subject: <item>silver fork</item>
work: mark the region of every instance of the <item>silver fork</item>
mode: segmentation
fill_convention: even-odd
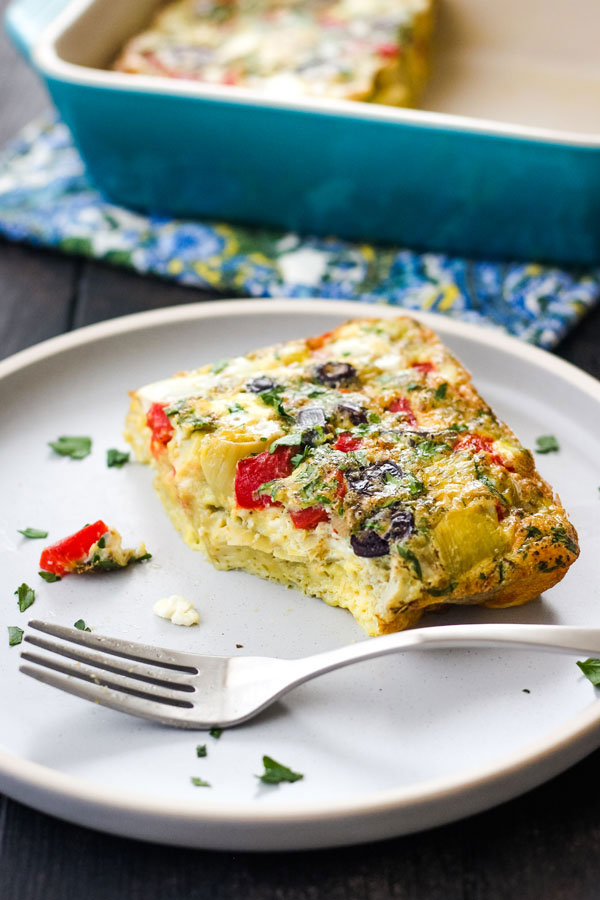
[[[493,647],[553,650],[600,657],[600,628],[536,625],[496,624],[439,626],[411,630],[370,639],[305,658],[285,659],[262,657],[218,657],[168,650],[33,620],[28,627],[67,642],[60,644],[27,632],[24,641],[54,655],[48,656],[24,649],[20,657],[28,662],[19,669],[33,678],[72,694],[116,710],[181,728],[203,729],[236,725],[251,718],[296,686],[322,674],[356,662],[406,650]],[[74,661],[64,663],[56,655]]]

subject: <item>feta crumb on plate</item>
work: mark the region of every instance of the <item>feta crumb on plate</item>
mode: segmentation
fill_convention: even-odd
[[[157,615],[163,618],[168,619],[174,624],[184,626],[190,626],[198,623],[200,618],[198,613],[192,603],[183,597],[176,595],[172,595],[165,598],[160,599],[153,605],[153,612]]]

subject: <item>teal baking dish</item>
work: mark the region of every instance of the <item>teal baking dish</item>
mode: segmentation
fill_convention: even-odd
[[[158,0],[14,0],[6,14],[7,30],[44,80],[60,113],[71,130],[94,184],[113,202],[156,214],[217,219],[473,256],[593,264],[600,260],[600,71],[595,43],[600,10],[594,0],[561,0],[549,17],[545,0],[506,0],[502,4],[477,0],[448,0],[441,4],[432,83],[420,110],[405,110],[354,102],[270,98],[246,88],[210,86],[190,81],[116,73],[107,68],[125,39],[145,25]]]

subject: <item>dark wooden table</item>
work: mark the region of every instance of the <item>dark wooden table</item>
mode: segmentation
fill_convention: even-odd
[[[130,900],[188,900],[234,898],[245,900],[519,900],[598,900],[600,894],[600,750],[563,775],[522,797],[484,814],[421,834],[353,848],[294,854],[237,854],[197,851],[157,846],[109,836],[61,822],[0,796],[0,900],[116,900],[121,897]],[[210,299],[210,295],[70,257],[0,242],[0,355],[5,356],[48,337],[107,318],[146,309]],[[0,36],[0,143],[13,135],[22,124],[47,107],[49,101],[33,76]],[[600,378],[600,307],[560,346],[558,354]]]

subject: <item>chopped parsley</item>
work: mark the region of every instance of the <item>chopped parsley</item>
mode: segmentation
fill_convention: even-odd
[[[229,413],[233,413],[240,412],[244,411],[244,407],[242,406],[237,402],[232,405],[232,406],[228,408]]]
[[[269,453],[273,453],[279,446],[298,446],[302,444],[302,434],[299,432],[292,432],[277,439],[272,443],[269,449]]]
[[[552,528],[552,542],[562,544],[568,550],[573,553],[578,553],[578,546],[567,533],[563,526],[557,526]]]
[[[501,499],[504,504],[509,505],[509,501],[498,489],[494,483],[486,474],[482,472],[476,461],[475,466],[476,478],[484,484],[490,491]]]
[[[214,728],[209,731],[210,736],[216,739],[220,738],[223,732],[223,728]]]
[[[310,447],[307,445],[305,445],[300,453],[298,453],[291,457],[290,463],[294,469],[298,467],[301,463],[307,459],[310,452]]]
[[[396,545],[396,550],[401,557],[412,565],[416,575],[422,581],[422,569],[419,560],[412,551],[400,545]]]
[[[52,572],[40,571],[38,573],[41,578],[48,583],[52,583],[60,581],[61,577]]]
[[[532,538],[536,539],[542,537],[543,535],[542,531],[538,527],[533,525],[526,526],[526,533],[528,538]]]
[[[454,423],[449,426],[449,430],[451,430],[457,433],[462,433],[468,430],[468,426],[465,424]]]
[[[447,394],[448,383],[444,382],[438,386],[435,392],[434,397],[436,401],[441,401],[445,399]]]
[[[207,781],[201,778],[195,776],[190,778],[192,785],[199,787],[211,787],[211,784]]]
[[[56,441],[48,442],[48,445],[59,455],[79,460],[88,456],[91,452],[92,442],[91,438],[84,436],[59,436]]]
[[[130,457],[130,453],[125,451],[121,451],[115,448],[111,448],[107,450],[106,461],[107,467],[113,467],[122,468],[125,464],[129,462]]]
[[[302,779],[304,776],[277,762],[270,757],[265,755],[262,760],[265,770],[263,774],[258,777],[260,781],[266,784],[278,784],[282,782],[294,782]]]
[[[8,640],[9,646],[14,646],[20,644],[22,641],[24,630],[17,626],[8,626]]]
[[[412,472],[405,473],[405,477],[408,482],[408,487],[409,493],[412,497],[416,497],[422,495],[425,491],[425,487],[424,483],[416,478]]]
[[[275,386],[274,388],[260,393],[258,395],[263,402],[267,405],[274,407],[279,415],[287,421],[294,422],[294,418],[284,409],[281,399],[279,395],[284,390],[283,386]]]
[[[381,422],[381,418],[377,413],[371,412],[368,415],[368,419],[370,423],[375,424],[377,424]]]
[[[197,745],[196,748],[196,755],[198,758],[202,758],[207,756],[207,748],[205,744],[201,745]]]
[[[422,385],[417,382],[409,382],[406,387],[406,391],[410,392],[414,391],[422,387]]]
[[[214,374],[218,374],[224,370],[229,364],[229,359],[223,359],[216,362],[211,368],[211,372]]]
[[[589,658],[584,661],[577,661],[577,665],[588,679],[594,686],[600,686],[600,659],[594,658]]]
[[[419,458],[428,459],[434,456],[438,452],[445,449],[449,449],[448,445],[444,443],[438,444],[437,442],[430,440],[426,440],[420,442],[415,449],[415,453]]]
[[[39,539],[48,537],[48,532],[43,530],[28,527],[24,529],[18,529],[17,531],[26,538],[31,539]]]
[[[88,627],[83,619],[79,619],[74,623],[73,627],[79,630],[86,632],[91,632],[92,628]]]
[[[452,593],[455,589],[458,583],[452,582],[444,588],[427,588],[427,592],[432,596],[436,597],[440,597],[445,596]]]
[[[18,606],[20,611],[23,612],[29,608],[35,601],[35,591],[30,586],[23,582],[14,593],[18,598]]]
[[[560,449],[558,442],[555,436],[551,435],[542,435],[536,439],[536,452],[544,454],[552,452],[558,452]]]

